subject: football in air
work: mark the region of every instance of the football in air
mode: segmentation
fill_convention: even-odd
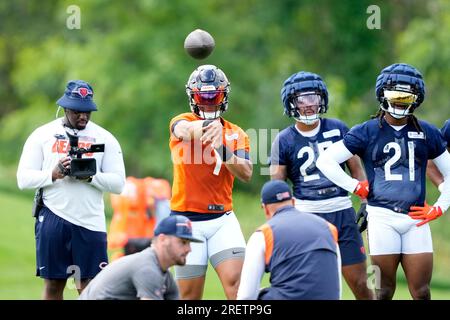
[[[213,37],[209,33],[205,31],[200,29],[196,29],[189,34],[186,38],[184,43],[184,47],[187,53],[192,57],[196,59],[204,59],[209,56],[212,52],[215,46],[215,42]]]

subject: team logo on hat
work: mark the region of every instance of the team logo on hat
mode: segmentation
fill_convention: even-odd
[[[285,199],[290,198],[290,194],[287,190],[286,192],[278,193],[276,195],[277,200],[281,200]]]
[[[83,98],[84,98],[89,95],[92,95],[93,93],[92,91],[87,88],[81,87],[77,88],[77,89],[72,91],[72,93],[75,93],[79,95]]]
[[[188,228],[190,230],[192,230],[192,224],[190,220],[185,221],[187,222],[179,223],[175,224],[178,226],[182,226]]]

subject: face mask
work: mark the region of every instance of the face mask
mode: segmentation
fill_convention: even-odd
[[[215,112],[207,112],[199,111],[201,117],[206,120],[212,120],[216,119],[220,116],[221,112],[219,110]]]
[[[388,107],[386,108],[384,102],[381,106],[383,110],[387,112],[393,117],[397,119],[401,119],[412,114],[410,111],[411,106],[417,99],[417,95],[410,92],[395,90],[384,90],[384,95],[386,103]],[[396,105],[404,106],[404,108],[395,108]]]
[[[314,119],[303,119],[300,117],[295,117],[295,120],[298,122],[300,122],[307,125],[312,125],[318,122],[319,120],[319,119],[318,115],[315,116],[318,116]]]
[[[405,115],[401,115],[389,112],[389,114],[393,117],[397,119],[402,119],[406,117]]]
[[[306,92],[308,93],[301,94],[294,97],[291,103],[292,110],[295,110],[295,117],[294,115],[295,120],[302,123],[307,125],[311,125],[315,124],[319,120],[322,100],[321,96],[317,94]]]

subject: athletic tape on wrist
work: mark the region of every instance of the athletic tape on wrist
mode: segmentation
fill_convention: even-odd
[[[216,147],[216,152],[217,151],[224,162],[228,161],[233,155],[233,152],[229,150],[226,146],[222,145],[221,147],[217,148]]]

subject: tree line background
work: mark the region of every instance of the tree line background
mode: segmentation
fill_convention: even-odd
[[[375,80],[382,68],[396,62],[404,62],[416,66],[424,76],[427,91],[425,101],[414,114],[440,127],[450,116],[448,102],[450,94],[450,2],[446,0],[340,0],[245,0],[241,1],[219,0],[131,0],[127,1],[111,0],[0,0],[0,202],[2,206],[0,212],[0,299],[37,299],[42,289],[42,282],[33,276],[35,259],[33,221],[30,217],[32,190],[20,192],[17,187],[15,175],[23,144],[33,129],[55,119],[56,103],[69,79],[84,79],[93,85],[99,111],[92,114],[92,120],[114,133],[122,147],[128,176],[173,178],[169,149],[169,120],[177,114],[190,111],[184,87],[191,72],[200,64],[214,64],[223,69],[231,82],[229,110],[223,116],[242,127],[245,131],[255,133],[251,143],[255,165],[252,181],[247,184],[236,182],[234,200],[240,222],[247,238],[263,220],[259,205],[259,189],[268,177],[260,174],[270,148],[271,130],[280,130],[295,122],[283,115],[280,93],[282,82],[292,74],[301,70],[319,73],[327,84],[330,93],[328,117],[338,117],[351,127],[368,119],[379,108],[374,93]],[[434,243],[433,297],[443,299],[450,297],[448,270],[450,263],[450,246],[449,215],[431,223]],[[184,52],[183,45],[186,35],[198,28],[206,30],[216,39],[216,49],[206,60],[194,60]],[[73,12],[66,12],[72,4],[81,9],[81,29],[70,30],[66,24]],[[217,278],[207,281],[207,298],[224,299]],[[380,29],[368,29],[367,20],[373,21],[373,11],[367,12],[370,5],[377,5],[380,10]],[[396,298],[409,298],[407,286],[399,271],[401,290],[397,290]],[[438,191],[429,184],[427,191],[429,203],[438,197]],[[110,201],[105,194],[107,219],[111,217]],[[76,298],[76,291],[69,291],[69,297]]]
[[[245,129],[281,129],[294,122],[283,115],[280,92],[283,81],[294,72],[305,70],[320,74],[327,83],[330,94],[328,117],[339,117],[350,127],[365,120],[377,111],[378,106],[374,93],[375,79],[382,68],[395,62],[406,62],[414,65],[423,73],[427,88],[426,99],[415,115],[440,127],[450,115],[448,104],[450,81],[450,49],[448,31],[450,27],[450,3],[444,0],[426,1],[403,0],[381,1],[364,0],[342,1],[326,0],[310,1],[288,0],[274,2],[269,0],[217,1],[174,0],[92,1],[70,0],[38,1],[0,1],[0,166],[7,172],[15,171],[25,139],[36,127],[54,119],[57,99],[61,96],[69,79],[82,79],[92,83],[99,111],[94,113],[91,120],[105,127],[117,137],[123,148],[127,174],[138,177],[153,176],[171,179],[172,172],[168,142],[168,123],[173,116],[190,110],[184,86],[190,73],[200,64],[215,64],[225,71],[231,83],[229,110],[224,117]],[[210,57],[201,61],[192,59],[184,52],[183,43],[187,34],[197,28],[207,30],[215,38],[216,48]],[[66,10],[71,4],[81,8],[81,29],[69,30],[65,24],[70,14]],[[237,184],[238,189],[256,192],[267,177],[257,174],[265,159],[258,159],[252,184]],[[371,15],[366,9],[374,3],[380,7],[380,29],[368,29],[366,22]],[[261,148],[257,141],[252,141],[252,148]]]

